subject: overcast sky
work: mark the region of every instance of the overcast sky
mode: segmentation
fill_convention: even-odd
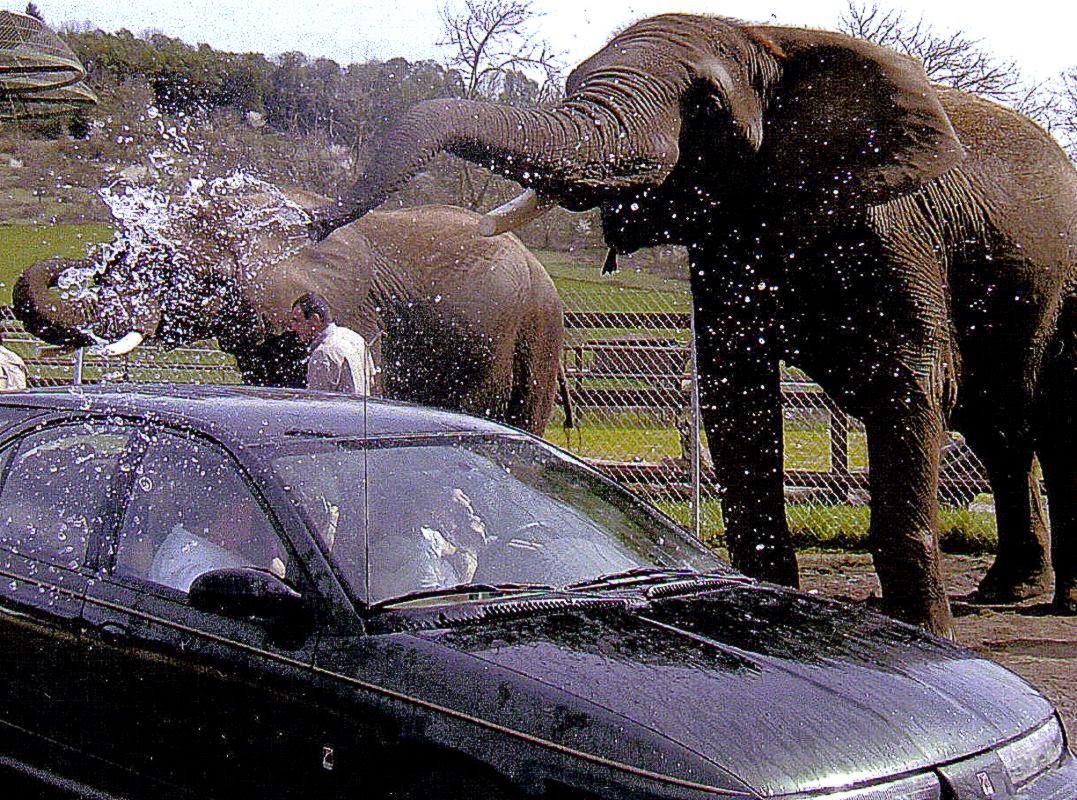
[[[35,0],[50,25],[89,20],[104,30],[130,29],[135,34],[154,29],[193,44],[205,41],[216,49],[273,54],[296,49],[311,56],[327,56],[343,63],[396,56],[439,59],[444,55],[436,46],[440,28],[438,11],[445,0]],[[922,17],[940,30],[961,30],[983,41],[987,48],[1002,59],[1016,61],[1027,78],[1043,79],[1077,64],[1073,38],[1077,25],[1077,4],[1070,0],[1025,0],[1019,3],[984,3],[980,0],[921,2],[917,0],[880,0],[880,7],[901,7],[913,18]],[[565,54],[565,65],[572,66],[600,47],[615,30],[638,18],[669,11],[717,13],[747,20],[834,28],[847,5],[847,0],[534,0],[535,8],[546,13],[540,23],[546,39]],[[0,0],[0,7],[22,11],[25,1]]]

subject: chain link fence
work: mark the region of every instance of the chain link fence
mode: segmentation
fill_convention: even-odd
[[[657,278],[649,270],[630,270],[605,279],[555,273],[566,309],[566,342],[563,359],[577,426],[571,430],[552,425],[546,436],[580,455],[689,526],[696,527],[704,540],[720,542],[722,530],[720,493],[699,421],[693,410],[692,339],[688,276]],[[784,369],[782,377],[787,518],[798,545],[862,546],[869,522],[868,461],[863,424],[843,413],[822,389],[796,370]],[[939,494],[943,543],[954,549],[981,549],[994,543],[995,527],[992,501],[984,467],[959,436],[949,436],[943,449]],[[693,456],[694,441],[701,443],[698,471]]]
[[[574,414],[574,428],[564,428],[564,410],[558,407],[546,433],[547,438],[579,455],[717,545],[722,539],[720,492],[693,403],[690,302],[686,281],[630,270],[603,280],[593,268],[565,267],[553,270],[566,307],[563,364]],[[798,545],[862,546],[868,523],[867,450],[862,424],[841,412],[825,393],[802,374],[788,368],[782,372],[787,517]],[[944,546],[948,537],[959,542],[953,549],[979,549],[992,543],[996,529],[985,469],[956,435],[943,448],[939,495]],[[208,345],[167,350],[144,345],[122,359],[85,359],[80,369],[83,381],[160,381],[220,383],[241,382],[232,358]],[[73,379],[72,353],[45,345],[24,332],[7,307],[0,308],[0,327],[8,346],[26,360],[32,385],[68,385]],[[692,451],[698,441],[700,457],[697,470]]]

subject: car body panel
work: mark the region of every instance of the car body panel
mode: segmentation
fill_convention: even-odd
[[[768,795],[823,788],[922,769],[941,760],[958,760],[1016,736],[1050,718],[1052,706],[1022,680],[987,659],[881,617],[772,588],[737,586],[697,597],[656,602],[649,608],[634,613],[553,617],[424,633],[429,638],[545,684],[548,692],[576,698],[581,710],[607,709],[742,779],[752,789]],[[521,718],[488,703],[495,687],[470,688],[458,701],[503,721]],[[610,743],[593,739],[586,746],[602,752]],[[583,731],[599,730],[589,719]]]

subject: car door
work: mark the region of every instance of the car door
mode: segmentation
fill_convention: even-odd
[[[82,747],[88,688],[80,666],[80,614],[96,537],[106,534],[115,522],[115,500],[129,443],[135,436],[134,428],[93,420],[63,422],[32,430],[0,446],[0,672],[0,717],[5,726],[75,748]],[[28,737],[13,737],[24,744]]]
[[[153,780],[194,790],[202,797],[284,797],[305,795],[306,775],[321,767],[322,745],[318,710],[307,689],[314,645],[313,631],[302,641],[280,641],[263,621],[232,618],[193,608],[187,592],[196,575],[214,568],[249,566],[271,571],[298,591],[309,594],[310,581],[260,496],[236,461],[221,446],[201,437],[165,431],[156,434],[134,473],[127,505],[100,578],[88,589],[85,607],[87,665],[97,677],[97,754]]]

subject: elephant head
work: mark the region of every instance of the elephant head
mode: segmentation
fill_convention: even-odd
[[[304,264],[298,263],[294,255],[310,243],[301,233],[308,216],[298,205],[268,185],[235,177],[200,186],[173,203],[148,190],[130,190],[106,196],[120,227],[116,239],[85,260],[49,259],[33,264],[21,274],[13,290],[15,313],[31,332],[52,343],[69,346],[97,345],[111,355],[126,353],[147,338],[174,346],[214,337],[239,357],[242,370],[248,357],[267,341],[286,344],[290,303],[324,275],[308,275]],[[343,266],[362,258],[363,247],[343,233],[318,248],[326,253],[326,270],[336,264],[341,275],[330,283],[347,284],[349,292],[362,291],[364,275]],[[257,382],[295,382],[299,373],[282,361],[289,376],[285,381],[263,365],[255,369]],[[296,195],[298,202],[325,202],[307,195]]]
[[[964,154],[949,121],[918,63],[883,47],[832,32],[743,24],[720,18],[670,14],[634,23],[572,72],[566,84],[566,99],[554,107],[529,109],[463,100],[433,100],[415,106],[387,133],[366,173],[337,205],[320,211],[312,233],[316,238],[375,207],[442,149],[490,168],[533,190],[537,194],[503,210],[512,225],[551,201],[573,210],[600,207],[607,244],[618,253],[660,243],[696,244],[723,215],[736,216],[746,204],[757,202],[810,206],[826,216],[912,190],[957,164]]]
[[[145,338],[175,345],[213,337],[233,356],[246,383],[305,386],[307,351],[290,330],[293,302],[307,291],[327,297],[337,322],[363,335],[380,367],[379,390],[389,397],[483,414],[541,433],[552,412],[562,340],[562,306],[555,286],[539,261],[514,236],[484,237],[478,231],[479,214],[450,206],[426,206],[370,215],[315,245],[306,236],[307,208],[327,199],[290,191],[287,197],[263,183],[234,179],[216,179],[172,203],[150,193],[129,192],[112,202],[122,233],[91,260],[52,259],[32,265],[19,278],[14,290],[16,314],[32,332],[55,344],[78,346],[99,343],[107,353],[125,353]]]

